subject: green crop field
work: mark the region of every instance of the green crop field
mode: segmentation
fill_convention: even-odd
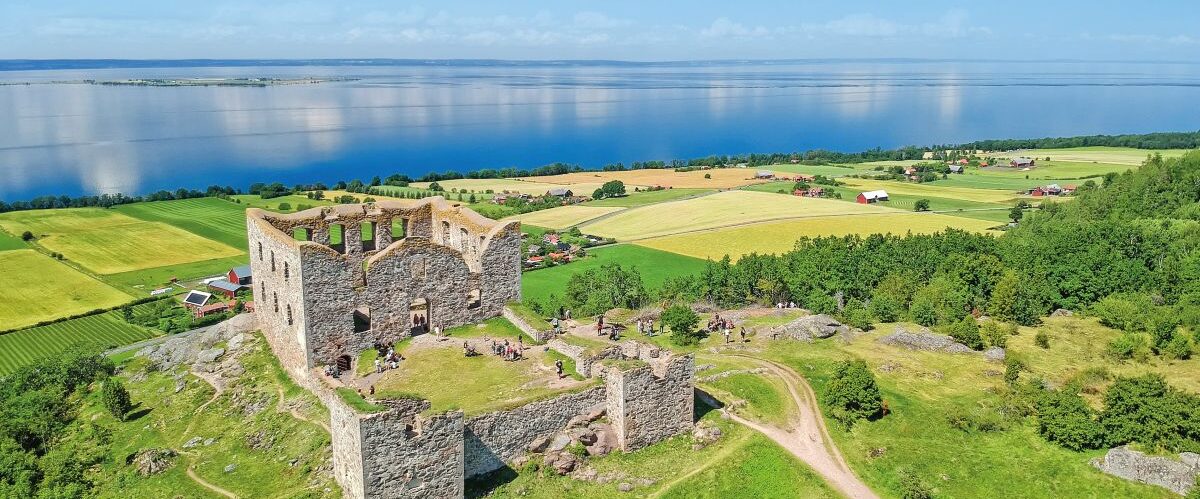
[[[579,205],[571,205],[558,207],[507,217],[503,220],[518,220],[524,223],[528,223],[542,227],[557,229],[564,229],[614,212],[621,211],[623,208],[613,207],[603,207]]]
[[[117,211],[143,220],[166,223],[204,237],[244,250],[248,247],[246,232],[245,206],[218,198],[199,198],[195,199],[128,204],[116,207]]]
[[[837,177],[859,173],[858,169],[848,165],[843,166],[839,165],[811,165],[789,164],[780,164],[778,165],[772,165],[756,168],[758,169],[795,174],[820,175],[828,177]]]
[[[0,231],[0,251],[23,249],[28,247],[20,238],[9,234],[1,230]]]
[[[0,226],[12,234],[29,230],[37,236],[37,243],[48,250],[62,253],[67,258],[99,274],[110,274],[240,255],[243,250],[198,236],[182,229],[164,223],[141,220],[116,211],[96,208],[37,210],[8,213],[0,216]]]
[[[622,207],[629,208],[682,199],[716,192],[709,189],[684,189],[667,189],[654,191],[628,192],[629,196],[589,201],[581,205],[585,206],[608,207]]]
[[[172,279],[183,281],[216,276],[227,272],[234,267],[247,264],[249,259],[247,254],[242,255],[153,268],[107,275],[103,276],[104,281],[138,297],[148,296],[149,291],[168,285]]]
[[[527,303],[546,300],[550,294],[561,296],[568,280],[576,273],[607,264],[616,263],[626,267],[632,267],[638,269],[648,289],[658,289],[667,277],[697,273],[703,269],[705,261],[686,256],[628,244],[621,244],[588,250],[589,257],[564,265],[526,272],[522,276],[522,299]]]
[[[235,195],[230,197],[246,208],[259,208],[271,211],[282,212],[292,212],[299,211],[300,205],[306,205],[310,207],[325,206],[335,204],[327,199],[321,200],[310,199],[303,195],[294,195],[289,195],[266,199],[261,198],[259,195]],[[280,205],[287,202],[289,209],[281,210]]]
[[[0,287],[0,330],[16,329],[44,321],[114,306],[129,301],[131,297],[106,284],[32,249],[24,249],[0,252],[0,276],[5,276],[5,284]]]
[[[1091,162],[1136,166],[1141,165],[1150,155],[1160,154],[1164,157],[1178,157],[1187,151],[1178,149],[1164,150],[1155,150],[1113,147],[1095,146],[1087,147],[1056,149],[1043,149],[1023,150],[1005,153],[1004,157],[1014,157],[1023,156],[1039,158],[1050,157],[1053,161]]]
[[[26,329],[0,335],[0,376],[11,372],[18,367],[32,362],[37,359],[54,355],[75,344],[84,343],[95,345],[103,349],[129,344],[157,336],[158,332],[127,323],[118,316],[118,312],[114,311],[59,322],[53,324]]]
[[[748,253],[771,254],[782,253],[792,249],[796,241],[803,237],[835,235],[886,233],[898,234],[913,233],[930,233],[944,230],[949,227],[972,231],[983,232],[999,223],[991,221],[928,213],[892,211],[879,214],[831,216],[805,218],[775,222],[768,222],[639,240],[637,245],[699,258],[719,259],[727,254],[736,259]]]

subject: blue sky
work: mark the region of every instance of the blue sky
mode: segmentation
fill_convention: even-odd
[[[69,0],[4,0],[0,5],[0,58],[458,58],[643,60],[897,57],[922,58],[1145,60],[1200,60],[1200,0],[1131,2],[1065,0],[968,2],[924,1],[828,2],[743,0],[737,1],[536,1],[456,0],[403,2],[372,0],[311,1]]]

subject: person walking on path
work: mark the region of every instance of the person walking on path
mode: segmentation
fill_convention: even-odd
[[[563,369],[564,369],[562,360],[558,359],[555,363],[556,372],[559,379],[563,378]]]

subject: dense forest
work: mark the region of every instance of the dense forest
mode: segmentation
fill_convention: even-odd
[[[1026,148],[1061,148],[1091,146],[1131,147],[1145,149],[1187,149],[1200,148],[1200,131],[1194,132],[1168,132],[1132,135],[1102,135],[1059,138],[990,140],[953,145],[938,145],[926,147],[908,146],[895,149],[878,148],[850,153],[818,149],[792,153],[758,153],[735,155],[717,155],[688,159],[636,161],[629,165],[614,163],[601,166],[600,171],[618,171],[648,169],[672,169],[686,171],[693,168],[745,166],[751,167],[788,163],[819,165],[834,163],[855,163],[886,160],[920,160],[925,151],[956,149],[1008,150]],[[42,196],[26,201],[0,201],[0,213],[20,210],[111,206],[128,203],[242,194],[243,190],[213,185],[202,191],[181,188],[174,191],[163,190],[142,196],[111,194],[84,196]],[[577,164],[555,163],[527,170],[513,167],[494,169],[479,169],[464,173],[455,171],[428,173],[414,180],[405,174],[393,174],[382,180],[376,176],[369,184],[360,180],[336,181],[334,188],[366,193],[370,187],[382,185],[406,186],[411,182],[433,182],[458,179],[486,179],[557,175],[589,170]],[[280,183],[254,183],[247,192],[268,198],[281,196],[304,190],[326,190],[325,183],[305,184],[287,187]]]

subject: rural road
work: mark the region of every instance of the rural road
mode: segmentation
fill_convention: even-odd
[[[795,424],[786,430],[748,420],[730,412],[725,411],[733,420],[759,432],[776,442],[812,468],[840,493],[854,499],[878,499],[877,495],[863,482],[851,470],[833,441],[817,406],[815,394],[805,379],[790,368],[777,363],[743,355],[734,356],[751,360],[778,376],[785,383],[792,401],[796,405],[798,417]]]

